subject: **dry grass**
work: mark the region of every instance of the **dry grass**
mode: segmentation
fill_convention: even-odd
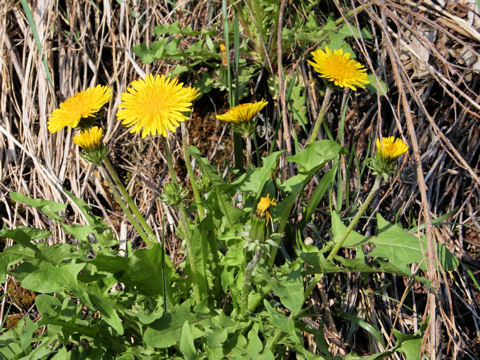
[[[59,9],[52,0],[38,0],[31,6],[42,51],[38,47],[22,6],[17,0],[0,1],[0,114],[0,216],[5,226],[26,225],[52,230],[51,242],[66,242],[66,237],[62,230],[31,209],[20,207],[9,200],[8,192],[17,191],[32,197],[65,202],[64,188],[85,199],[112,224],[117,236],[130,237],[130,232],[121,231],[128,221],[119,214],[106,187],[93,167],[83,160],[72,143],[72,132],[49,135],[46,126],[48,117],[62,99],[98,83],[109,85],[114,89],[114,98],[106,112],[104,127],[113,158],[141,209],[149,215],[148,220],[157,230],[165,211],[170,224],[175,222],[176,214],[169,212],[157,199],[156,195],[166,176],[158,138],[142,142],[116,122],[114,108],[129,82],[147,72],[168,71],[174,64],[159,61],[150,66],[142,64],[131,50],[133,45],[152,41],[153,26],[178,20],[197,29],[207,26],[218,30],[218,42],[223,38],[219,1],[178,2],[177,9],[172,9],[168,2],[144,1],[135,6],[133,2],[66,1],[66,8]],[[355,142],[358,158],[365,159],[366,140],[381,134],[395,134],[407,140],[413,150],[396,181],[378,199],[386,218],[396,217],[405,224],[426,223],[425,231],[432,245],[443,242],[478,275],[480,270],[479,177],[480,58],[479,54],[480,20],[474,1],[377,1],[365,8],[374,41],[367,43],[357,40],[351,44],[370,69],[386,82],[389,92],[384,98],[371,93],[354,97],[347,112],[347,125],[343,142],[348,148]],[[429,351],[436,350],[439,358],[476,358],[480,357],[479,292],[462,266],[451,275],[429,266],[428,276],[437,292],[428,294],[421,288],[407,294],[408,286],[403,279],[393,278],[393,290],[384,292],[384,297],[373,296],[359,287],[359,278],[354,274],[330,278],[329,284],[342,284],[340,288],[326,288],[318,291],[325,299],[348,293],[342,300],[342,310],[363,316],[389,337],[392,325],[405,332],[415,332],[419,327],[418,321],[428,315],[433,319],[425,349]],[[228,160],[229,146],[218,149],[220,136],[229,137],[214,119],[214,109],[224,107],[224,101],[210,105],[210,99],[201,114],[209,129],[207,139],[200,138],[204,128],[191,125],[192,142],[203,145],[205,153],[218,152],[222,162]],[[313,83],[315,76],[301,64],[308,52],[303,49],[276,63],[289,74],[299,66],[306,83]],[[282,149],[292,142],[291,131],[296,125],[284,102],[285,94],[280,91],[278,104],[284,120],[280,126]],[[333,322],[328,330],[330,344],[340,354],[346,349],[358,346],[358,339],[344,345],[339,339],[346,339],[348,326],[336,328]],[[364,197],[363,178],[345,165],[344,173],[350,172],[352,192]],[[310,90],[306,102],[313,120],[322,97]],[[432,226],[433,219],[455,210],[443,226]],[[399,311],[400,306],[389,299],[389,295],[404,302],[414,310],[410,313]],[[289,19],[293,5],[286,3],[283,26],[291,26]],[[74,209],[67,214],[72,222],[82,222],[81,214]],[[329,8],[339,16],[346,16],[337,0]],[[339,108],[346,98],[340,94],[335,97],[331,109]],[[173,239],[169,245],[172,258],[176,258],[176,245]],[[350,1],[349,9],[363,5],[367,1]],[[321,298],[311,300],[319,306],[319,313],[324,312]],[[43,58],[53,76],[53,85],[49,81]],[[362,348],[373,352],[380,350],[373,344]],[[354,15],[349,21],[354,24],[361,20]]]

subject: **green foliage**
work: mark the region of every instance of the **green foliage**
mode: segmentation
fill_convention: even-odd
[[[230,182],[224,181],[213,166],[192,146],[190,151],[210,185],[208,198],[201,200],[209,213],[203,220],[191,225],[193,248],[184,265],[188,276],[190,260],[197,262],[198,280],[208,296],[207,302],[197,303],[192,299],[192,276],[179,277],[166,266],[162,248],[158,244],[149,249],[136,249],[123,256],[117,254],[117,244],[105,223],[90,213],[90,208],[80,199],[70,196],[89,224],[85,225],[67,224],[62,217],[66,205],[41,199],[31,199],[14,192],[11,199],[28,204],[52,219],[76,240],[75,244],[44,245],[41,241],[52,235],[48,231],[25,227],[0,230],[0,236],[13,239],[15,244],[0,253],[0,274],[14,276],[23,287],[37,293],[35,305],[42,317],[39,323],[25,317],[16,328],[1,333],[0,343],[12,343],[0,351],[5,358],[17,358],[25,355],[62,357],[147,358],[153,355],[193,359],[252,358],[273,359],[276,353],[290,349],[307,358],[319,358],[304,348],[301,331],[309,332],[317,338],[321,355],[329,356],[322,333],[305,325],[301,319],[312,311],[305,304],[305,288],[311,288],[307,275],[316,274],[356,272],[367,274],[382,272],[411,277],[428,284],[427,280],[410,272],[409,264],[415,263],[424,268],[425,239],[417,237],[377,215],[378,235],[368,237],[352,231],[344,243],[344,248],[357,248],[356,257],[347,259],[337,255],[332,262],[326,260],[325,252],[330,248],[328,243],[321,248],[299,244],[292,259],[285,259],[282,265],[274,265],[276,247],[251,245],[251,232],[256,204],[265,193],[272,193],[273,177],[282,152],[275,152],[264,158],[261,167],[253,168]],[[302,229],[334,181],[338,157],[347,151],[332,140],[322,140],[308,145],[306,149],[286,159],[297,165],[298,173],[285,181],[276,183],[278,205],[271,209],[277,231],[292,230],[287,224],[294,206],[313,176],[321,175],[318,185],[305,209],[306,219],[297,226]],[[413,335],[395,333],[397,340],[395,349],[370,358],[379,358],[398,350],[411,358],[418,354],[423,332]],[[338,313],[337,315],[364,329],[380,344],[386,340],[371,323],[351,314]],[[439,264],[446,270],[456,269],[458,261],[444,246],[438,245]],[[346,230],[337,213],[331,213],[334,244]],[[247,289],[247,313],[242,313],[240,300],[242,289]],[[249,285],[243,282],[248,263],[255,265]],[[279,238],[267,228],[257,240]],[[242,194],[240,203],[231,203],[235,194]],[[363,249],[366,244],[374,245],[372,250],[366,254]],[[334,166],[321,174],[322,169],[329,163]],[[230,294],[231,299],[225,304],[225,294]]]
[[[159,25],[155,27],[154,32],[159,39],[154,41],[149,45],[145,44],[134,45],[133,50],[136,55],[140,57],[141,61],[146,64],[150,64],[155,61],[161,60],[170,61],[178,63],[171,74],[173,76],[177,76],[187,71],[193,74],[198,72],[193,69],[199,65],[213,69],[217,72],[217,76],[212,76],[211,72],[206,72],[199,76],[196,82],[196,87],[203,93],[209,92],[213,87],[225,89],[226,83],[225,69],[221,65],[221,53],[219,48],[219,44],[215,44],[213,40],[216,31],[203,29],[200,31],[194,31],[190,26],[184,27],[180,27],[177,21],[169,25]],[[191,45],[184,45],[186,43]]]
[[[344,244],[344,248],[357,248],[360,250],[364,244],[370,244],[374,245],[373,250],[366,255],[379,259],[388,260],[389,264],[398,268],[398,273],[409,273],[409,265],[413,263],[420,265],[420,269],[426,270],[426,261],[425,254],[427,246],[427,241],[424,235],[420,239],[406,231],[397,225],[389,223],[379,214],[377,214],[377,220],[378,234],[375,236],[363,236],[355,232],[351,233]],[[459,264],[458,259],[451,253],[446,248],[443,244],[437,244],[437,254],[440,266],[447,271],[452,270],[457,268]],[[341,237],[346,229],[346,226],[341,223],[337,213],[332,213],[332,229],[334,236],[334,242]]]
[[[167,59],[180,61],[191,69],[195,65],[203,62],[208,63],[209,60],[220,59],[220,55],[211,38],[216,34],[211,30],[194,31],[190,26],[183,28],[179,26],[178,20],[172,24],[168,25],[159,25],[155,27],[154,32],[157,37],[166,36],[151,43],[149,48],[146,44],[137,45],[133,47],[133,51],[144,63],[149,64],[157,60]],[[190,46],[182,49],[180,45],[186,37],[195,37],[202,40],[193,42]],[[183,67],[183,71],[188,70]],[[177,69],[177,74],[181,71]]]

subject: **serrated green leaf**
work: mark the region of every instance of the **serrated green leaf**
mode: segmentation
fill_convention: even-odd
[[[381,353],[376,353],[371,355],[363,356],[358,355],[355,353],[348,354],[343,357],[346,360],[377,360],[384,359],[388,356],[395,352],[396,348],[391,348],[391,349]]]
[[[371,40],[373,37],[368,28],[364,27],[365,28],[362,28],[361,32],[364,39]]]
[[[106,272],[112,274],[122,273],[128,271],[128,266],[130,259],[122,256],[115,256],[100,254],[98,254],[95,258],[89,261],[89,263],[96,266],[97,271]]]
[[[78,207],[83,215],[87,221],[88,225],[92,227],[91,229],[87,228],[81,229],[79,230],[78,239],[85,239],[89,235],[89,231],[93,232],[97,241],[100,246],[105,247],[111,246],[118,243],[109,227],[109,225],[104,222],[102,217],[94,215],[91,212],[92,208],[82,199],[75,196],[71,193],[65,189],[65,192],[69,197],[72,202]],[[74,229],[73,231],[75,232],[78,230]],[[76,237],[78,235],[72,234]]]
[[[332,15],[329,15],[324,26],[322,27],[324,31],[332,31],[332,32],[336,30],[337,28],[336,22]]]
[[[318,171],[321,168],[329,161],[337,158],[339,154],[347,153],[345,152],[347,151],[336,142],[329,140],[320,140],[311,143],[302,151],[292,156],[286,158],[287,161],[294,162],[296,163],[300,173],[309,173]]]
[[[336,32],[334,33],[330,33],[328,43],[324,46],[327,47],[327,46],[333,51],[338,49],[342,49],[344,54],[348,53],[349,54],[351,59],[355,59],[357,57],[356,56],[353,50],[350,45],[346,42],[345,41],[345,34]]]
[[[35,302],[37,309],[43,317],[48,317],[53,318],[58,317],[62,307],[60,300],[56,297],[44,294],[40,294],[35,297]]]
[[[28,360],[33,360],[50,359],[50,355],[55,352],[51,350],[57,341],[58,341],[55,335],[51,336],[49,332],[42,335],[34,337],[35,346],[28,356]]]
[[[140,57],[141,61],[146,64],[150,64],[154,61],[162,59],[164,56],[165,48],[168,43],[168,39],[161,39],[151,43],[150,48],[145,44],[141,44],[133,46],[132,50],[136,55]]]
[[[367,265],[363,259],[344,259],[343,263],[344,267],[341,267],[331,262],[327,261],[322,253],[316,249],[312,247],[311,251],[304,251],[299,254],[300,258],[305,261],[305,263],[312,265],[314,268],[307,270],[307,273],[316,273],[320,274],[340,272],[377,272],[380,270],[377,268],[371,267]],[[341,260],[339,257],[334,258]]]
[[[338,33],[342,34],[344,37],[344,38],[348,37],[352,37],[361,38],[361,33],[359,29],[354,25],[349,23],[344,23],[340,29],[339,28]]]
[[[230,347],[230,351],[228,353],[228,358],[234,360],[242,360],[248,358],[245,349],[247,345],[247,340],[243,334],[239,334],[239,335],[230,339],[229,338],[229,343],[227,347],[229,346]]]
[[[381,271],[407,275],[411,275],[409,265],[413,263],[420,264],[420,269],[426,269],[426,265],[424,260],[424,256],[427,246],[425,237],[419,239],[397,225],[392,224],[384,219],[380,214],[377,214],[377,223],[379,231],[378,236],[371,236],[367,237],[352,231],[347,238],[343,246],[345,248],[350,248],[357,247],[361,252],[361,245],[368,243],[375,244],[374,249],[367,255],[377,258],[386,259],[388,263],[382,262]],[[437,256],[442,267],[447,271],[455,269],[459,266],[459,260],[441,244],[437,244]],[[343,235],[347,227],[342,223],[337,213],[332,213],[332,229],[334,236],[334,242],[338,241]]]
[[[206,337],[206,347],[208,359],[217,360],[222,360],[225,358],[225,354],[223,344],[227,339],[228,333],[227,329],[219,329],[213,332],[209,332]]]
[[[280,218],[279,232],[283,232],[292,208],[307,183],[309,182],[313,175],[329,161],[337,158],[339,154],[345,151],[340,145],[333,141],[327,140],[321,140],[309,144],[304,151],[300,152],[293,156],[286,158],[287,161],[296,162],[299,170],[299,174],[291,177],[284,182],[277,185],[283,192],[289,192],[291,193],[274,208],[274,218]]]
[[[215,46],[210,35],[206,35],[205,40],[206,45],[209,51],[211,51],[213,54],[215,51]]]
[[[298,80],[298,83],[292,86],[292,90],[287,100],[291,111],[295,120],[296,120],[302,125],[306,125],[309,121],[307,114],[307,110],[305,92],[305,85],[302,80]]]
[[[235,181],[232,185],[240,184],[237,189],[240,191],[251,191],[255,193],[259,196],[266,182],[270,180],[270,175],[272,171],[276,168],[277,162],[278,157],[286,151],[276,151],[266,157],[262,157],[262,167],[253,170],[247,173],[245,177],[241,182]]]
[[[61,217],[57,213],[63,211],[66,207],[66,205],[61,203],[46,200],[42,199],[32,199],[28,197],[23,194],[16,192],[11,192],[10,195],[11,199],[17,202],[25,203],[26,204],[37,209],[38,210],[49,217],[55,220],[60,220]]]
[[[314,267],[306,270],[309,275],[315,273],[317,274],[343,272],[352,272],[375,273],[382,272],[402,275],[405,276],[412,277],[410,270],[380,258],[376,259],[369,264],[366,263],[363,254],[352,259],[347,259],[335,255],[334,260],[339,262],[342,266],[338,266],[333,263],[326,260],[322,253],[317,249],[313,247],[309,247],[309,251],[303,251],[298,255],[306,262]],[[425,278],[418,276],[414,276],[413,278],[429,287],[429,283]]]
[[[424,257],[427,247],[425,236],[420,239],[412,235],[400,227],[387,221],[379,214],[377,214],[377,222],[379,230],[378,235],[369,239],[369,242],[375,245],[374,249],[368,255],[387,259],[393,264],[409,272],[408,265],[413,263],[420,264],[420,269],[426,269],[426,262]],[[446,270],[452,270],[451,265],[454,265],[454,260],[442,264]],[[442,258],[447,260],[446,249],[442,249]],[[439,249],[444,245],[438,244]]]
[[[132,256],[129,260],[128,268],[123,278],[131,285],[135,286],[141,293],[152,296],[162,295],[163,293],[162,254],[163,250],[159,244],[155,244],[151,249],[139,249],[134,251]],[[167,287],[170,277],[170,273],[166,267],[166,274]]]
[[[251,330],[248,333],[248,341],[246,349],[247,354],[253,359],[258,357],[260,353],[261,353],[263,349],[263,345],[261,341],[258,336],[258,326],[253,326]]]
[[[333,183],[335,178],[336,170],[337,172],[338,162],[334,162],[333,167],[324,174],[321,179],[318,183],[307,205],[302,219],[300,225],[300,229],[304,229],[304,228],[314,212],[327,191]]]
[[[288,317],[274,309],[266,299],[264,299],[264,305],[267,311],[270,316],[270,320],[273,325],[278,329],[283,332],[290,335],[295,333],[295,328],[294,321],[292,317]]]
[[[399,331],[392,329],[392,331],[395,336],[397,340],[397,351],[402,352],[405,356],[406,360],[415,360],[419,359],[422,345],[423,341],[423,337],[421,333],[413,335],[404,334]]]
[[[340,218],[339,214],[336,212],[332,212],[331,215],[333,238],[334,243],[337,243],[343,237],[348,227],[344,225]],[[343,248],[351,248],[360,246],[368,241],[369,237],[366,237],[354,231],[352,231],[348,236],[343,244]]]
[[[0,353],[4,356],[1,358],[7,360],[12,359],[19,359],[25,355],[25,354],[20,344],[18,333],[17,329],[13,329],[3,332],[0,336]],[[20,330],[21,332],[22,321],[18,321],[17,327],[20,326]]]
[[[35,251],[32,249],[26,248],[18,244],[14,244],[14,245],[3,250],[0,254],[0,275],[1,281],[6,281],[5,275],[8,271],[12,265],[16,264],[23,260],[30,260],[35,259]]]
[[[154,34],[158,36],[160,36],[166,34],[180,34],[180,29],[178,20],[173,23],[168,25],[165,25],[161,24],[154,27]],[[185,30],[191,30],[191,26],[187,26]]]
[[[209,272],[218,270],[215,268],[217,261],[213,257],[218,253],[216,241],[216,238],[213,231],[214,227],[212,219],[210,215],[201,221],[199,225],[194,228],[192,232],[191,242],[192,246],[189,253],[188,263],[191,264],[195,261],[196,269],[196,280],[199,290],[203,297],[206,297],[208,292],[208,279],[207,279]]]
[[[26,248],[28,248],[36,252],[38,251],[37,247],[32,243],[31,242],[31,238],[29,234],[30,232],[25,232],[21,229],[20,228],[9,230],[8,229],[4,228],[0,230],[0,237],[10,238],[22,246]]]
[[[45,230],[30,227],[22,226],[17,226],[17,228],[27,234],[30,240],[33,241],[41,240],[46,239],[51,235],[51,231]]]
[[[70,290],[78,297],[89,307],[93,310],[98,312],[102,315],[102,319],[114,329],[118,335],[123,335],[124,331],[122,322],[117,312],[118,305],[111,299],[110,299],[108,294],[103,293],[101,289],[97,286],[94,285],[90,286],[78,286]]]
[[[365,85],[367,89],[373,93],[377,93],[381,96],[386,96],[388,91],[387,87],[384,81],[379,78],[378,76],[374,76],[373,74],[369,74],[367,80],[368,78],[369,83]],[[378,85],[377,83],[378,80]]]
[[[275,357],[271,351],[267,348],[265,348],[263,352],[256,358],[259,360],[274,360],[275,358]],[[317,360],[321,360],[323,358],[319,357],[314,358]]]
[[[193,146],[189,146],[189,152],[191,156],[195,158],[196,161],[202,172],[203,176],[206,176],[212,183],[216,187],[222,190],[231,188],[231,186],[222,180],[221,176],[217,173],[216,169],[210,164],[208,160],[201,156],[200,152],[197,148]]]
[[[446,246],[442,244],[437,244],[437,257],[441,266],[442,266],[443,270],[448,271],[457,269],[459,267],[460,263],[459,259],[452,253],[448,250]]]
[[[282,304],[291,311],[292,315],[295,316],[301,311],[304,301],[304,290],[302,273],[301,269],[297,265],[295,270],[291,269],[284,269],[283,272],[287,274],[275,274],[275,276],[269,277],[267,272],[264,272],[264,276],[267,276],[266,280],[271,285],[273,290],[279,297]]]
[[[69,358],[66,347],[64,346],[60,348],[60,349],[51,360],[64,360],[69,359]]]
[[[134,354],[128,353],[126,353],[121,355],[115,360],[135,360],[136,358]]]
[[[21,282],[23,287],[29,290],[42,293],[51,293],[60,291],[64,288],[74,288],[77,284],[77,274],[84,268],[85,264],[65,264],[54,266],[48,264],[42,263],[42,266],[34,272],[27,275]]]
[[[192,312],[190,308],[191,304],[189,300],[188,300],[183,303],[176,306],[163,316],[163,317],[149,325],[144,332],[143,337],[145,344],[158,348],[168,348],[178,343],[182,333],[183,325],[186,321],[192,322],[195,321],[196,326],[200,326],[208,321],[208,318],[198,316]],[[204,332],[200,331],[195,326],[191,331],[193,339],[203,336]]]
[[[164,35],[187,35],[194,36],[205,35],[203,36],[210,35],[214,35],[216,31],[209,29],[203,29],[200,31],[193,30],[190,24],[184,27],[180,27],[178,21],[175,21],[174,23],[167,25],[162,24],[155,26],[154,31],[155,35],[159,36]]]
[[[34,323],[28,316],[23,318],[17,323],[16,330],[19,335],[20,344],[21,348],[25,350],[29,349],[31,344],[33,341],[33,336],[35,332],[38,328],[38,324]]]
[[[88,241],[88,236],[94,232],[95,228],[94,226],[90,225],[79,225],[75,224],[71,225],[68,225],[62,222],[59,223],[64,230],[66,234],[71,235],[76,239],[82,241]]]
[[[232,321],[232,319],[221,312],[219,316],[215,316],[210,319],[210,323],[211,327],[207,328],[205,332],[206,345],[208,359],[217,360],[225,359],[226,355],[230,351],[229,340],[234,336],[235,332],[238,328],[242,327],[241,323]]]
[[[182,332],[179,346],[180,350],[185,357],[185,358],[190,360],[195,359],[196,359],[196,352],[194,344],[192,335],[188,321],[185,321],[182,328]]]
[[[147,311],[140,307],[140,305],[134,306],[135,315],[139,320],[142,324],[146,325],[150,324],[159,319],[163,316],[164,312],[163,305],[163,299],[162,297],[158,297],[156,305],[153,311]]]

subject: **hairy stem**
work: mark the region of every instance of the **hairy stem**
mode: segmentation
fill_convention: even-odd
[[[247,265],[244,272],[242,288],[241,295],[241,314],[246,316],[248,309],[249,311],[248,304],[248,297],[250,292],[251,286],[251,279],[253,271],[255,267],[258,263],[261,257],[261,249],[255,253],[253,258]]]
[[[106,156],[103,160],[103,164],[105,168],[115,184],[123,198],[115,196],[117,190],[112,187],[115,198],[129,219],[149,248],[152,248],[156,241],[156,237],[152,230],[143,217],[133,200],[128,193],[110,161]],[[127,208],[124,202],[125,201],[135,216],[135,219]],[[107,181],[108,177],[106,177]]]
[[[329,86],[327,86],[325,94],[320,111],[319,112],[317,119],[310,137],[307,143],[307,145],[311,143],[316,140],[322,123],[330,102],[331,95],[333,91],[333,89]]]
[[[194,195],[195,202],[200,220],[200,221],[204,219],[205,215],[205,211],[202,205],[201,197],[198,188],[191,164],[191,160],[188,148],[187,139],[187,134],[186,129],[184,124],[182,123],[181,127],[182,133],[182,141],[183,153],[185,162],[187,169],[188,174]]]
[[[192,282],[194,290],[194,296],[197,303],[201,302],[204,294],[202,294],[199,284],[198,277],[198,272],[195,259],[194,261],[191,239],[191,234],[190,229],[187,222],[187,217],[185,208],[182,202],[178,203],[179,212],[179,217],[187,247],[187,251],[189,256],[189,260],[192,276]],[[179,185],[178,181],[173,164],[172,154],[171,154],[168,143],[166,138],[162,136],[162,140],[163,144],[168,167],[170,174],[172,183],[174,183],[179,189]]]
[[[371,189],[367,197],[364,202],[360,207],[357,213],[347,228],[341,239],[337,242],[327,258],[328,261],[331,261],[336,254],[337,254],[339,250],[343,245],[348,236],[353,230],[358,223],[360,219],[363,215],[374,197],[379,188],[382,179],[382,175],[377,175],[374,184]]]

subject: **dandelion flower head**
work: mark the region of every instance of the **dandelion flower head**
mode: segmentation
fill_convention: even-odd
[[[91,151],[99,149],[102,145],[102,138],[103,130],[97,126],[95,126],[88,129],[84,130],[77,135],[73,137],[74,143],[83,149],[87,151]]]
[[[394,136],[380,139],[377,138],[376,143],[377,151],[382,158],[388,161],[391,161],[396,159],[408,151],[408,145],[404,143],[402,139],[396,139]]]
[[[267,220],[266,225],[268,225],[268,222],[273,220],[269,211],[270,210],[268,210],[270,206],[276,206],[277,204],[274,199],[270,199],[270,194],[266,194],[268,195],[264,197],[261,197],[257,205],[256,214],[260,217],[266,217]]]
[[[158,133],[166,138],[168,130],[174,132],[179,123],[189,119],[184,113],[191,111],[193,101],[199,96],[198,90],[192,87],[185,87],[174,78],[169,78],[162,75],[156,75],[148,74],[145,78],[132,81],[129,88],[121,96],[121,103],[118,107],[117,118],[126,126],[131,128],[130,133],[141,133],[142,139],[149,135],[155,136]]]
[[[265,100],[261,100],[261,101],[253,103],[247,103],[236,106],[232,108],[226,113],[221,115],[217,115],[217,119],[228,122],[232,122],[238,124],[247,123],[251,121],[255,116],[259,112],[269,103]]]
[[[66,127],[74,128],[77,127],[82,118],[88,118],[93,116],[101,109],[103,105],[110,101],[112,97],[112,90],[106,86],[98,85],[76,94],[60,104],[59,108],[53,111],[48,121],[47,127],[50,132],[54,133]]]
[[[329,47],[325,47],[325,51],[321,49],[317,49],[311,53],[313,57],[313,61],[307,60],[321,77],[333,82],[337,86],[342,88],[347,87],[355,91],[357,86],[365,89],[364,85],[369,83],[367,71],[363,65],[356,61],[350,58],[350,53],[343,53],[343,49],[339,49],[332,51]]]
[[[223,66],[227,66],[228,59],[226,51],[226,46],[224,44],[220,44],[220,49],[222,60],[222,64]]]

